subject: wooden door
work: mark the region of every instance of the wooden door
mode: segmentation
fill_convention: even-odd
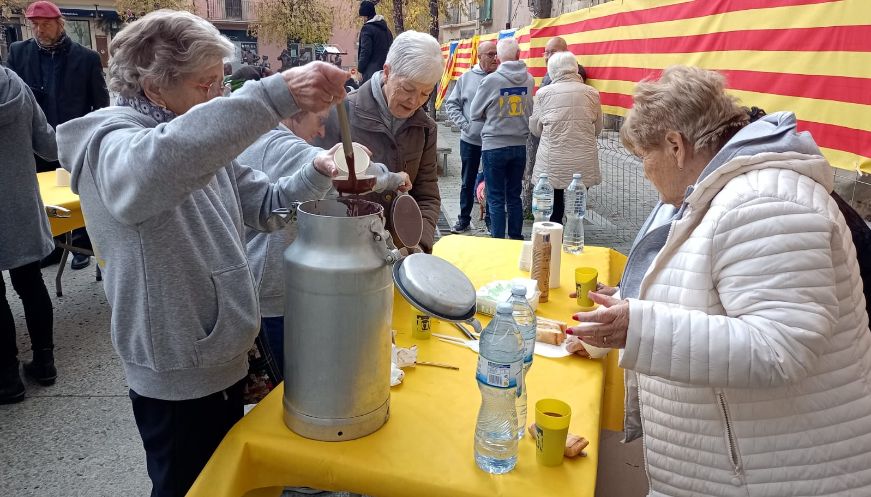
[[[101,60],[102,67],[108,67],[108,45],[107,36],[103,35],[95,35],[96,46],[96,50],[100,56]]]

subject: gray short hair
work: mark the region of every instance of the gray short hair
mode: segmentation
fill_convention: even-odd
[[[574,55],[568,51],[564,51],[553,54],[548,60],[547,65],[547,72],[553,80],[569,74],[576,74],[578,71],[578,64]]]
[[[435,38],[428,34],[410,30],[405,31],[395,38],[387,54],[385,64],[389,66],[392,74],[403,78],[407,78],[416,83],[434,85],[440,81],[444,68],[444,59],[441,53],[441,46]]]
[[[148,80],[161,87],[170,86],[183,77],[201,71],[206,65],[231,57],[234,52],[234,45],[209,22],[188,12],[163,9],[150,13],[128,25],[115,36],[109,48],[110,57],[108,88],[126,97],[134,96],[142,93],[141,81]]]
[[[725,93],[725,78],[720,73],[690,66],[673,66],[664,70],[659,80],[644,80],[636,85],[633,99],[634,105],[627,115],[621,128],[621,138],[626,148],[636,154],[642,150],[651,150],[661,145],[667,132],[671,130],[680,132],[696,152],[706,150],[715,151],[722,147],[736,132],[749,122],[748,114],[738,105],[736,98]]]
[[[518,41],[513,37],[508,37],[499,40],[497,43],[497,55],[500,61],[513,61],[518,59],[519,45]]]

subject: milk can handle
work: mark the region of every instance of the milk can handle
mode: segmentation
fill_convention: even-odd
[[[388,230],[384,229],[377,222],[373,221],[370,225],[370,230],[373,234],[373,238],[376,242],[380,242],[379,246],[382,250],[383,255],[386,262],[391,265],[402,259],[402,255],[396,247]]]
[[[273,209],[271,213],[273,217],[276,216],[282,220],[283,224],[295,223],[297,216],[297,210],[301,202],[296,201],[290,203],[288,207]]]

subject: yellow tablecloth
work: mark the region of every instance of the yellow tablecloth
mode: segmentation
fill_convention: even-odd
[[[328,490],[346,490],[380,497],[549,496],[590,496],[594,495],[605,369],[613,353],[605,361],[589,360],[574,356],[560,359],[536,358],[528,377],[529,406],[544,397],[557,397],[571,404],[573,412],[570,431],[589,438],[588,457],[569,460],[557,468],[545,468],[535,463],[534,442],[526,435],[521,442],[517,468],[507,475],[491,476],[476,468],[473,456],[473,436],[480,396],[474,377],[477,355],[468,349],[432,339],[423,341],[411,339],[411,309],[397,294],[394,301],[393,325],[399,346],[419,345],[419,360],[444,362],[460,366],[459,371],[420,366],[406,370],[405,382],[391,390],[391,417],[384,427],[363,439],[341,442],[320,442],[301,438],[285,427],[282,418],[282,385],[277,388],[229,432],[189,492],[188,497],[222,497],[279,495],[282,486],[307,486]],[[527,275],[516,268],[521,242],[450,235],[436,243],[435,253],[459,266],[478,287],[493,280]],[[580,257],[563,254],[561,288],[551,291],[551,302],[539,305],[538,315],[569,321],[576,305],[566,296],[573,287],[573,268],[582,264],[598,268],[601,282],[616,284],[626,260],[620,253],[604,248],[588,247]],[[459,331],[445,323],[436,323],[433,331],[459,336]]]
[[[67,186],[62,187],[56,186],[56,173],[53,171],[38,173],[38,179],[40,192],[44,205],[52,205],[67,208],[70,212],[70,218],[49,218],[51,231],[53,236],[57,236],[85,226],[85,223],[81,209],[78,195],[74,194]]]

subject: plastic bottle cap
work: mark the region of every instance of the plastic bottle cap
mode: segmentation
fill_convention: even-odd
[[[505,302],[504,302],[497,304],[497,314],[504,314],[513,315],[513,305],[509,303]]]
[[[525,297],[527,293],[527,290],[525,286],[514,286],[511,291],[512,296],[521,296]]]
[[[539,175],[539,179],[544,178],[548,178],[548,175],[546,173],[542,173]]]
[[[582,174],[580,173],[574,173],[573,175],[573,179],[574,178],[580,179],[582,176]]]

